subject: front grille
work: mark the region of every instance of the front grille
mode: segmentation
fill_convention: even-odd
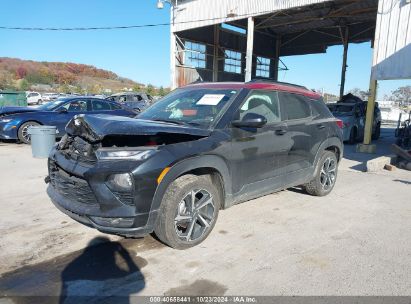
[[[51,185],[55,188],[58,193],[67,199],[74,200],[80,203],[89,205],[98,204],[94,194],[86,181],[80,178],[71,175],[55,165],[56,164],[50,164],[50,181]]]

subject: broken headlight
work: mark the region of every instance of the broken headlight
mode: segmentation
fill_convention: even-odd
[[[115,191],[123,192],[132,191],[133,187],[133,181],[132,176],[128,173],[124,173],[122,174],[114,174],[109,176],[106,182],[107,186],[112,190]]]
[[[151,156],[156,153],[156,149],[121,149],[100,149],[96,151],[96,155],[99,160],[119,160],[123,159],[128,160],[133,160],[142,161],[147,159]]]

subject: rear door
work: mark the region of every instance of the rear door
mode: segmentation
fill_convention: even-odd
[[[287,135],[286,125],[281,121],[280,106],[277,92],[273,91],[253,90],[248,95],[236,111],[232,120],[240,120],[248,113],[254,113],[264,116],[267,120],[267,124],[261,128],[246,128],[230,127],[230,131],[232,140],[231,147],[231,152],[227,157],[231,164],[233,184],[233,188],[234,192],[252,192],[267,188],[276,189],[281,188],[283,184],[282,176],[285,172],[284,167],[286,162],[288,147],[291,143]]]
[[[105,101],[106,100],[90,99],[91,103],[92,113],[89,114],[112,114],[111,112],[112,110],[109,102]]]
[[[131,110],[125,109],[120,105],[112,102],[110,105],[112,110],[111,114],[114,115],[123,116],[134,117],[138,114]]]
[[[305,97],[301,95],[285,92],[279,92],[279,97],[281,104],[283,116],[286,123],[289,137],[292,143],[289,148],[287,160],[286,171],[287,174],[298,172],[307,169],[312,165],[311,162],[313,150],[313,142],[312,133],[317,131],[317,126],[313,126],[312,122],[311,109]]]

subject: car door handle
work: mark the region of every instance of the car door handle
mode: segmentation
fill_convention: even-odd
[[[318,124],[317,127],[319,129],[324,129],[325,127],[326,126],[322,124]]]
[[[279,129],[274,132],[278,135],[284,135],[286,132],[287,134],[287,130],[285,129]]]

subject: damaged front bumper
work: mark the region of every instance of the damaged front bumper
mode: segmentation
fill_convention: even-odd
[[[152,232],[154,228],[154,224],[157,217],[157,210],[141,214],[125,214],[121,217],[117,216],[111,217],[107,217],[107,214],[101,214],[104,216],[93,216],[89,214],[99,214],[90,210],[81,211],[82,207],[78,209],[73,205],[73,201],[71,201],[61,195],[50,185],[47,187],[47,192],[52,202],[59,210],[78,222],[90,227],[97,229],[103,233],[117,234],[125,236],[142,237]]]
[[[146,182],[139,183],[133,172],[136,166],[136,162],[109,162],[89,164],[85,164],[70,158],[60,151],[55,149],[51,152],[48,164],[49,172],[46,182],[50,182],[46,191],[54,205],[60,210],[75,220],[87,226],[95,228],[103,232],[128,236],[143,236],[152,232],[157,216],[157,210],[151,210],[152,198],[155,188],[155,182]],[[112,191],[105,182],[109,176],[115,173],[127,173],[131,174],[135,180],[135,187],[131,193],[121,194]]]

